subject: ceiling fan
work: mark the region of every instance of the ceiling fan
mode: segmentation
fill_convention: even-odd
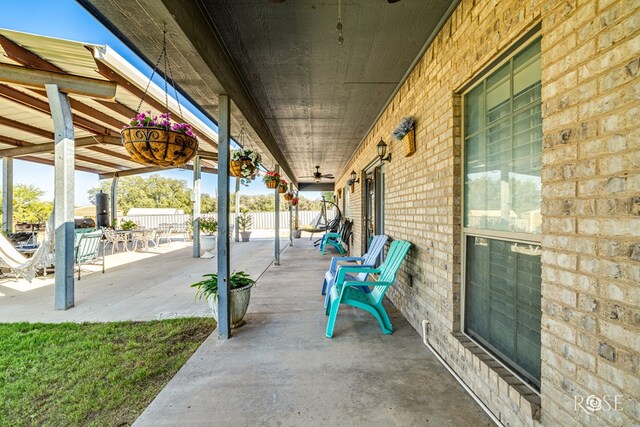
[[[330,179],[334,179],[335,178],[333,174],[322,174],[319,170],[320,166],[315,166],[316,170],[311,176],[302,176],[299,178],[313,178],[315,183],[319,183],[320,182],[322,178]]]

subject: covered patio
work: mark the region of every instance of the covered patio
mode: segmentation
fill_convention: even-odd
[[[224,342],[212,334],[137,420],[135,426],[182,425],[186,420],[191,425],[236,426],[240,425],[321,426],[448,426],[491,426],[493,422],[420,341],[419,335],[391,304],[386,304],[394,327],[394,335],[383,335],[369,314],[346,307],[339,317],[333,341],[324,337],[327,319],[324,313],[321,281],[330,256],[322,256],[309,240],[303,239],[283,251],[280,266],[271,265],[262,276],[252,293],[246,325],[234,331],[234,338]]]

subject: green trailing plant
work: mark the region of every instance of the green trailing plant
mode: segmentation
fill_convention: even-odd
[[[207,299],[212,296],[216,301],[218,297],[218,275],[214,273],[203,275],[205,280],[192,284],[191,287],[196,288],[197,292],[195,298],[199,299],[203,298]],[[252,279],[249,274],[243,271],[236,272],[234,271],[229,278],[229,288],[230,290],[242,288],[242,287],[255,284],[255,280]]]
[[[131,220],[122,220],[120,224],[121,229],[127,231],[136,229],[138,226],[136,223]]]
[[[213,235],[216,231],[217,233],[218,224],[216,220],[215,219],[201,218],[200,217],[199,223],[200,227],[200,231],[207,235]]]
[[[246,231],[251,229],[252,225],[252,216],[247,212],[242,212],[238,217],[238,229],[241,231]]]

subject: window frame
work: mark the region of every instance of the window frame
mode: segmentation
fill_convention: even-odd
[[[496,356],[496,352],[471,335],[466,332],[466,302],[467,264],[467,237],[479,237],[516,243],[542,245],[542,230],[539,234],[486,229],[469,228],[465,226],[465,138],[465,95],[486,81],[491,75],[536,41],[541,38],[541,32],[539,26],[533,31],[518,41],[501,57],[479,73],[456,94],[460,97],[460,142],[461,146],[460,155],[461,164],[460,171],[460,213],[460,248],[461,252],[460,261],[460,275],[461,279],[460,290],[460,324],[459,331],[482,349],[503,367],[516,377],[533,392],[540,395],[540,390],[520,372],[504,362],[500,357]],[[510,85],[514,84],[512,70],[510,70]]]

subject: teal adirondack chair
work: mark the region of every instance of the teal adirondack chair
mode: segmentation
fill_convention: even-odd
[[[344,254],[345,252],[342,243],[347,241],[351,233],[351,230],[353,223],[351,220],[346,219],[341,228],[339,232],[335,233],[325,233],[322,238],[320,245],[320,252],[324,255],[327,244],[333,246],[339,253]]]
[[[96,231],[94,232],[84,233],[79,235],[74,251],[74,261],[78,268],[78,280],[81,279],[81,264],[91,261],[96,260],[100,257],[100,246],[103,235],[102,231]],[[105,273],[104,254],[102,255],[102,273]]]
[[[322,294],[326,296],[324,304],[325,309],[328,305],[329,299],[329,292],[333,286],[336,276],[336,271],[338,267],[338,262],[360,262],[360,267],[375,267],[376,262],[388,239],[387,235],[377,235],[372,238],[367,253],[360,257],[332,257],[330,268],[326,273],[323,283]],[[364,272],[356,275],[347,274],[346,279],[350,281],[352,280],[365,282],[369,274]],[[367,293],[370,292],[368,286],[363,286],[363,290]]]
[[[388,288],[394,284],[397,272],[411,245],[409,242],[397,240],[392,242],[383,264],[376,268],[357,266],[340,266],[337,271],[337,277],[334,285],[329,292],[329,304],[326,311],[329,316],[325,337],[332,338],[336,319],[340,305],[345,304],[368,311],[378,320],[384,334],[391,334],[393,330],[390,320],[383,305],[383,298]],[[362,289],[362,282],[346,280],[347,274],[354,273],[380,274],[377,282],[370,282],[375,287],[369,294]]]

